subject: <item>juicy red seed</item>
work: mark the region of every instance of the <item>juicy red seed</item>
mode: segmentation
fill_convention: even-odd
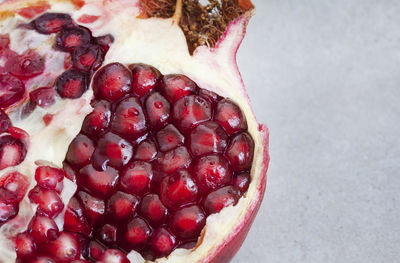
[[[185,207],[180,209],[174,213],[170,221],[169,220],[169,225],[174,234],[181,238],[193,238],[197,237],[200,233],[204,226],[206,221],[206,217],[204,213],[198,205],[192,205],[194,206]]]
[[[80,233],[86,236],[90,234],[91,230],[86,218],[84,209],[83,207],[77,198],[73,197],[70,200],[65,213],[64,220],[64,230],[76,233]]]
[[[183,75],[176,75],[172,74],[174,75],[167,75],[163,77],[162,90],[168,100],[172,102],[176,102],[178,100],[183,97],[191,94],[195,92],[197,88],[197,86],[192,80],[187,77]]]
[[[231,186],[226,186],[208,194],[206,198],[205,198],[203,202],[203,206],[206,212],[209,214],[217,213],[225,207],[236,204],[238,200],[239,196],[236,190]]]
[[[2,177],[0,180],[0,187],[7,191],[14,196],[16,202],[20,202],[23,198],[25,196],[26,192],[28,189],[30,184],[28,178],[24,175],[18,172],[10,172]]]
[[[55,240],[48,243],[46,251],[59,263],[68,263],[72,261],[80,258],[80,247],[78,237],[71,233],[64,232]]]
[[[193,128],[202,122],[206,121],[211,119],[212,115],[212,110],[211,103],[205,99],[199,96],[195,95],[190,95],[182,98],[175,103],[173,107],[173,118],[179,129],[184,132],[187,133]]]
[[[100,259],[101,255],[102,255],[106,248],[105,246],[100,243],[96,241],[93,240],[89,242],[87,250],[88,250],[88,258],[95,261]]]
[[[111,45],[114,41],[114,37],[112,35],[108,34],[107,35],[96,37],[94,40],[95,43],[99,45],[102,49],[104,53],[107,53]]]
[[[0,187],[0,202],[1,202],[5,204],[17,204],[19,201],[17,197],[14,193],[10,192],[6,189],[4,187]]]
[[[75,260],[70,263],[91,263],[89,261],[78,259],[80,260]]]
[[[184,169],[188,168],[191,162],[191,158],[189,153],[186,148],[187,147],[181,146],[177,148],[167,152],[159,157],[158,162],[162,171],[168,173],[172,173],[180,169]]]
[[[138,195],[142,195],[147,192],[148,192],[150,188],[150,184],[153,176],[152,166],[148,163],[140,161],[136,161],[127,166],[121,175],[119,188],[123,191],[132,194]]]
[[[233,133],[247,129],[247,124],[242,112],[238,106],[235,103],[228,99],[222,99],[218,103],[215,115],[215,119],[225,130],[229,135],[233,134]]]
[[[137,248],[141,247],[145,245],[149,239],[151,234],[151,229],[149,226],[142,218],[137,217],[133,219],[127,224],[127,228],[125,234],[125,239],[129,248]]]
[[[73,99],[80,98],[83,94],[88,88],[89,80],[87,74],[71,69],[64,72],[57,78],[55,86],[58,93],[62,98],[66,98]]]
[[[168,212],[166,207],[163,205],[158,196],[159,195],[153,194],[148,194],[142,199],[140,207],[140,211],[141,215],[148,219],[153,226],[157,226],[161,224],[166,220]]]
[[[199,91],[199,95],[213,103],[216,103],[218,101],[219,97],[217,94],[211,91],[204,89],[200,89]]]
[[[163,129],[158,132],[157,132],[156,136],[159,147],[161,151],[165,152],[174,149],[179,146],[183,145],[184,143],[185,138],[173,124],[169,124]]]
[[[170,114],[170,104],[160,93],[156,92],[154,92],[146,99],[145,106],[147,114],[148,117],[151,125],[152,125],[153,129],[158,129],[164,126],[167,122],[169,118]]]
[[[62,194],[61,193],[64,187],[64,185],[63,181],[61,181],[57,183],[55,190],[58,194]]]
[[[250,182],[250,175],[247,173],[241,173],[234,177],[232,184],[238,191],[242,194],[246,192],[249,186]]]
[[[7,74],[3,75],[0,75],[0,108],[6,108],[22,99],[25,93],[25,86],[23,82],[15,77]]]
[[[124,136],[136,138],[144,134],[146,130],[146,122],[143,110],[138,99],[133,97],[130,97],[120,102],[117,107],[115,111],[114,118],[111,125],[112,129],[116,132]]]
[[[59,235],[59,230],[54,220],[46,216],[45,216],[38,215],[34,216],[30,223],[28,228],[30,234],[36,243],[39,245],[47,243],[49,241],[57,239]]]
[[[87,134],[93,137],[98,136],[106,130],[109,126],[111,118],[111,104],[107,101],[101,100],[103,101],[99,101],[93,105],[94,110],[88,115],[85,118],[82,125],[82,131]]]
[[[37,18],[33,21],[35,27],[38,32],[45,34],[55,33],[58,32],[66,26],[67,26],[72,24],[72,20],[70,16],[66,14],[60,13],[46,13]]]
[[[50,106],[54,104],[55,102],[55,92],[53,88],[49,87],[43,87],[34,90],[29,93],[29,97],[31,101],[35,103],[37,106],[45,108]]]
[[[115,244],[117,240],[117,227],[114,226],[110,224],[105,224],[99,231],[99,232],[97,235],[100,241],[106,244],[111,245]]]
[[[19,208],[18,204],[16,203],[7,204],[2,200],[0,200],[0,226],[13,218],[18,214]]]
[[[112,102],[117,100],[121,98],[130,93],[131,89],[132,79],[132,75],[129,69],[128,69],[123,65],[119,63],[112,63],[103,67],[99,70],[96,73],[93,80],[93,85],[94,95],[99,99],[104,99],[108,100]]]
[[[72,56],[73,65],[75,69],[87,72],[90,72],[98,69],[101,65],[104,59],[104,53],[100,46],[96,45],[87,45],[89,46],[84,46],[76,48],[73,53]]]
[[[20,164],[24,160],[26,156],[27,150],[24,144],[21,140],[15,138],[10,135],[5,135],[0,137],[0,170]]]
[[[40,257],[36,257],[31,263],[57,263],[54,260],[48,257],[42,256],[38,256]]]
[[[146,161],[150,161],[154,159],[156,157],[157,153],[157,149],[155,144],[153,140],[149,139],[142,142],[137,146],[136,151],[134,158],[136,160]]]
[[[157,86],[159,78],[161,74],[158,70],[151,66],[139,63],[140,64],[134,64],[129,66],[132,72],[133,76],[133,81],[132,85],[133,89],[133,93],[140,97],[144,96],[145,95],[151,90]]]
[[[117,191],[107,202],[107,210],[108,216],[114,220],[123,220],[128,219],[128,218],[133,216],[136,210],[136,208],[139,202],[139,200],[137,197],[123,192]]]
[[[78,22],[83,23],[92,23],[99,19],[101,17],[99,16],[84,14],[82,15],[78,18]]]
[[[204,192],[208,192],[214,190],[223,186],[231,182],[232,176],[232,172],[228,162],[224,157],[214,154],[206,155],[198,159],[193,168],[195,179],[196,177],[200,189]]]
[[[9,34],[0,34],[0,52],[3,49],[7,49],[9,46],[10,41]]]
[[[169,255],[177,245],[177,241],[174,235],[169,232],[165,227],[161,227],[157,229],[154,232],[150,241],[150,246],[151,250],[156,256],[161,257]]]
[[[226,156],[230,162],[231,165],[234,171],[241,171],[249,169],[252,163],[253,158],[254,144],[253,140],[248,133],[241,133],[233,137],[226,151]]]
[[[180,171],[173,175],[168,176],[163,179],[160,186],[160,199],[168,208],[172,209],[176,209],[185,204],[192,203],[196,201],[198,197],[198,188],[196,184],[192,179],[189,174],[185,171]]]
[[[101,220],[105,212],[105,204],[103,200],[95,197],[83,191],[79,191],[76,195],[81,201],[85,209],[87,218],[90,222],[92,225],[96,222]]]
[[[63,169],[65,173],[65,177],[72,181],[72,182],[76,182],[77,174],[77,173],[67,162],[63,162]]]
[[[38,185],[44,188],[50,189],[51,190],[55,190],[58,184],[58,183],[62,181],[64,177],[64,172],[63,170],[48,166],[39,166],[35,171],[35,181],[36,179]]]
[[[9,127],[8,132],[11,136],[17,139],[19,139],[25,141],[29,139],[29,134],[24,130],[20,128],[16,127]]]
[[[51,122],[53,119],[54,115],[49,113],[45,113],[47,114],[43,115],[42,119],[46,126],[48,126]]]
[[[223,129],[217,122],[209,121],[204,123],[200,124],[191,132],[190,137],[190,149],[192,154],[196,156],[212,153],[223,153],[227,145],[228,136]]]
[[[63,209],[64,205],[60,197],[59,196],[56,191],[50,190],[37,186],[31,190],[29,194],[29,197],[31,201],[37,204],[38,204],[38,209],[43,213],[53,218],[59,214]]]
[[[45,58],[40,55],[36,52],[32,50],[29,50],[16,57],[17,58],[13,61],[11,66],[9,70],[12,75],[23,78],[30,78],[38,75],[42,73],[43,73],[45,66]]]
[[[36,245],[32,237],[26,233],[21,233],[16,236],[15,243],[15,247],[16,253],[18,258],[26,258],[34,256],[34,254],[36,250]]]
[[[83,186],[89,191],[93,194],[100,197],[104,197],[112,195],[116,190],[119,175],[117,170],[113,169],[115,168],[108,167],[103,171],[97,171],[92,165],[88,165],[80,170],[80,176],[79,180],[82,186]]]
[[[62,30],[57,36],[56,41],[56,47],[61,50],[65,51],[70,52],[77,48],[88,44],[91,40],[91,34],[89,30],[85,28],[80,26],[81,27],[75,27]]]
[[[128,263],[130,262],[126,256],[123,252],[117,249],[106,249],[103,254],[100,258],[100,263]]]
[[[66,155],[66,160],[71,164],[78,167],[81,167],[90,162],[92,155],[94,151],[94,146],[92,140],[87,137],[87,136],[80,134],[71,142]]]
[[[0,109],[0,134],[7,131],[10,126],[12,126],[11,120],[10,120],[8,116],[4,111]]]
[[[99,139],[98,144],[93,154],[92,159],[92,163],[95,168],[100,170],[105,170],[108,165],[118,168],[124,166],[129,162],[132,157],[133,151],[132,146],[129,142],[117,135],[109,132]]]
[[[40,14],[51,8],[51,6],[46,2],[39,2],[35,4],[34,5],[23,8],[18,9],[17,8],[16,13],[25,18],[31,19],[39,14]]]

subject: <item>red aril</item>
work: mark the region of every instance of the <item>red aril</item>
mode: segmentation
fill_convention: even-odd
[[[145,95],[151,90],[157,86],[161,73],[156,69],[152,66],[139,63],[137,64],[133,64],[129,66],[132,72],[133,77],[132,88],[133,93],[138,96],[141,97]]]
[[[61,31],[57,36],[56,43],[56,47],[61,50],[69,52],[73,51],[77,48],[87,45],[90,41],[91,39],[91,35],[89,30],[83,27],[72,27]]]
[[[148,163],[139,161],[135,161],[126,167],[122,173],[120,178],[119,187],[122,191],[133,194],[138,195],[142,195],[150,190],[150,185],[153,175],[152,166]]]
[[[205,210],[208,214],[218,213],[219,212],[225,207],[231,206],[236,204],[239,198],[238,194],[235,189],[231,186],[226,186],[208,194],[206,198],[205,198],[203,202],[203,206]]]
[[[73,99],[80,98],[83,94],[88,88],[89,81],[88,79],[88,75],[79,71],[71,69],[63,73],[57,78],[55,86],[58,93],[62,98],[66,98]]]
[[[59,230],[54,220],[44,215],[37,215],[32,218],[32,219],[28,228],[28,230],[33,239],[36,243],[36,244],[41,245],[45,244],[49,241],[51,241],[57,239],[59,235]]]
[[[29,199],[34,203],[38,204],[38,211],[52,218],[56,217],[63,209],[64,205],[61,199],[56,191],[52,190],[50,190],[37,186],[29,192]]]
[[[158,195],[154,194],[149,194],[145,196],[144,196],[141,202],[140,213],[143,217],[147,218],[153,226],[157,226],[161,224],[162,223],[164,223],[167,218],[168,213],[167,209],[164,205],[160,200]]]
[[[177,244],[177,242],[175,236],[170,233],[165,227],[161,227],[157,229],[154,232],[150,241],[150,246],[151,250],[155,256],[159,257],[163,257],[169,255],[173,250]]]
[[[107,212],[107,215],[113,220],[119,221],[122,220],[122,221],[127,219],[131,217],[135,214],[136,208],[139,202],[139,200],[137,197],[123,192],[117,191],[115,194],[108,199],[106,208]]]
[[[254,144],[253,140],[248,133],[241,133],[233,137],[226,151],[226,155],[234,171],[241,171],[249,169],[252,163],[253,158]]]
[[[180,209],[175,212],[169,222],[169,225],[175,235],[181,238],[196,238],[205,225],[205,215],[201,208],[196,205],[185,207]]]
[[[0,75],[0,108],[6,108],[21,100],[23,97],[25,93],[25,86],[23,82],[15,77],[11,75],[7,74],[3,75]]]
[[[64,231],[67,231],[82,234],[86,236],[90,234],[91,232],[91,228],[88,223],[86,218],[84,209],[80,202],[77,198],[73,197],[70,200],[65,213],[64,218],[64,228],[63,226]]]
[[[0,134],[7,131],[10,126],[12,125],[11,121],[8,116],[4,111],[0,109]]]
[[[144,113],[141,105],[138,99],[134,97],[130,97],[125,99],[120,102],[116,108],[111,126],[112,130],[122,135],[127,137],[136,138],[144,134],[147,128],[146,125],[146,121]]]
[[[195,92],[197,88],[197,86],[192,80],[187,77],[183,75],[167,75],[163,77],[163,84],[161,89],[164,94],[169,101],[174,102],[185,96],[189,95]]]
[[[39,166],[35,171],[35,181],[36,179],[38,185],[44,188],[51,189],[49,190],[54,190],[56,189],[58,184],[63,180],[64,176],[64,171],[60,169],[48,166]]]
[[[53,88],[49,87],[41,87],[30,92],[29,95],[30,100],[38,106],[44,108],[48,107],[54,104],[55,102],[55,92]]]
[[[99,231],[97,235],[98,239],[103,243],[107,245],[114,246],[117,240],[117,230],[116,226],[110,224],[106,224],[104,225],[99,230]]]
[[[129,263],[129,261],[124,253],[117,249],[106,249],[100,258],[99,263]]]
[[[233,134],[233,133],[247,129],[247,124],[242,112],[238,106],[233,102],[227,99],[222,99],[224,100],[219,101],[217,106],[215,118],[218,123],[222,126],[229,135]]]
[[[132,249],[133,248],[138,248],[142,247],[146,244],[149,239],[151,235],[151,229],[147,223],[141,218],[139,217],[135,217],[137,218],[132,219],[127,225],[126,231],[124,235],[125,235],[126,246]]]
[[[109,127],[111,118],[111,105],[108,101],[102,100],[97,102],[93,105],[93,111],[88,115],[85,118],[82,125],[82,131],[88,135],[94,137],[101,135],[105,130]]]
[[[56,240],[50,241],[46,247],[46,251],[55,259],[57,263],[68,263],[76,259],[80,258],[80,249],[78,238],[74,234],[63,232]]]
[[[100,197],[106,197],[112,195],[116,190],[119,176],[118,171],[113,168],[108,167],[103,171],[99,171],[95,169],[92,165],[87,165],[80,170],[80,176],[79,181],[82,186],[94,195]]]
[[[36,18],[33,22],[35,29],[39,32],[45,34],[55,33],[61,31],[63,28],[72,24],[72,20],[70,16],[66,14],[60,13],[46,13]]]
[[[169,124],[163,129],[157,132],[156,136],[157,140],[160,150],[164,152],[175,149],[176,148],[184,144],[185,138],[173,124]]]
[[[73,67],[78,70],[80,70],[86,72],[92,72],[90,71],[96,70],[100,67],[104,59],[104,53],[100,46],[96,45],[84,45],[74,49],[72,56]]]
[[[21,233],[16,236],[15,245],[15,249],[18,257],[26,259],[35,256],[36,248],[37,248],[35,243],[31,236],[26,233]]]
[[[24,78],[31,78],[40,74],[44,71],[45,65],[45,58],[40,55],[36,52],[32,50],[27,50],[27,51],[20,55],[16,57],[17,58],[13,61],[9,70],[11,74],[17,77]]]

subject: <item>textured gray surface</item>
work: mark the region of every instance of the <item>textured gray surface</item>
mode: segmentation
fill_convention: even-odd
[[[233,262],[271,263],[282,262],[400,262],[400,45],[400,2],[387,0],[253,0],[257,8],[257,15],[251,20],[246,37],[238,55],[238,62],[258,119],[270,127],[270,150],[271,158],[266,195],[258,215],[246,241]]]

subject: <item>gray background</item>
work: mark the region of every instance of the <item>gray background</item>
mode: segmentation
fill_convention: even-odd
[[[258,120],[268,125],[270,130],[270,150],[271,158],[266,194],[257,218],[243,246],[233,261],[234,263],[289,262],[400,262],[400,1],[378,0],[253,0],[258,10],[248,26],[248,32],[238,55],[238,62]]]

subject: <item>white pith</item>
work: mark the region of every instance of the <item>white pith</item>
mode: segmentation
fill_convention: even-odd
[[[254,160],[251,173],[252,181],[246,195],[240,199],[237,205],[225,208],[219,213],[208,217],[201,241],[194,250],[176,249],[166,258],[159,258],[155,262],[202,262],[206,255],[212,254],[216,248],[229,238],[234,227],[242,223],[248,209],[255,205],[259,182],[263,175],[261,171],[264,159],[264,133],[260,130],[249,104],[240,75],[236,67],[235,52],[243,37],[246,18],[239,19],[230,25],[222,40],[214,50],[204,46],[198,48],[193,56],[189,54],[184,34],[173,19],[136,19],[139,12],[136,1],[129,0],[97,1],[88,1],[80,10],[76,10],[73,5],[68,3],[54,2],[50,11],[70,13],[75,21],[83,14],[100,15],[100,19],[91,24],[82,24],[91,30],[95,37],[111,33],[116,39],[108,53],[103,65],[113,62],[128,64],[139,62],[152,65],[164,74],[175,73],[184,74],[191,78],[202,88],[209,89],[236,102],[241,108],[247,119],[248,129],[255,142]],[[23,129],[30,134],[30,144],[25,161],[18,166],[0,171],[0,177],[12,170],[17,170],[31,178],[32,188],[35,184],[33,177],[36,166],[34,162],[38,160],[45,160],[61,167],[69,144],[79,131],[84,117],[92,110],[89,104],[93,92],[89,89],[82,98],[75,100],[60,100],[48,110],[37,108],[27,119],[19,120],[15,114],[10,115],[14,125]],[[0,228],[0,262],[14,262],[16,257],[12,244],[6,237],[26,228],[34,210],[26,196],[20,206],[25,215],[20,214],[14,219]],[[20,38],[21,30],[15,30],[15,25],[29,21],[19,16],[4,19],[0,25],[0,33],[10,33],[12,49],[21,52],[28,47],[25,41],[15,41]],[[33,31],[23,33],[33,37],[40,36],[47,45],[40,45],[38,52],[50,56],[54,53],[63,58],[63,53],[51,51],[52,36],[44,38]],[[66,183],[63,193],[63,198],[65,205],[75,190],[75,185]],[[45,126],[42,117],[47,111],[55,114],[50,126]],[[131,262],[145,262],[139,253],[132,251],[128,256]],[[51,68],[55,76],[62,72],[62,68]],[[19,1],[6,6],[23,5]],[[35,41],[29,45],[31,49]],[[0,12],[5,7],[0,6]]]

